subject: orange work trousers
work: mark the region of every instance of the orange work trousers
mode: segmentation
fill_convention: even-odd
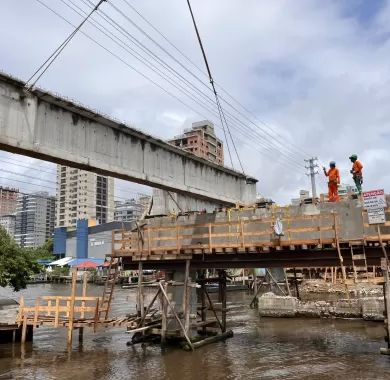
[[[338,193],[338,186],[336,183],[330,182],[328,184],[328,192],[329,202],[336,202],[340,200]]]

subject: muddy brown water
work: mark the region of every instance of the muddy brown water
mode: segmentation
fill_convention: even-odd
[[[39,328],[34,330],[34,340],[22,350],[19,344],[0,344],[0,379],[95,379],[208,379],[212,380],[231,379],[390,379],[390,357],[379,355],[379,348],[385,345],[383,324],[356,320],[286,319],[259,318],[256,312],[248,307],[251,297],[245,292],[230,292],[227,300],[237,307],[229,314],[228,323],[235,336],[229,340],[200,348],[193,353],[171,348],[163,350],[158,346],[126,346],[130,338],[122,328],[110,329],[94,334],[86,328],[83,345],[79,345],[76,334],[72,352],[68,353],[66,349],[66,329]],[[134,311],[135,299],[135,289],[117,289],[114,294],[113,315],[122,315]],[[69,294],[69,285],[31,285],[22,292],[29,304],[39,295]],[[100,295],[103,287],[89,286],[89,295]],[[0,289],[0,296],[13,295],[6,289]]]

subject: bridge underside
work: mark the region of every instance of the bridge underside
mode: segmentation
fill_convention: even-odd
[[[256,179],[222,166],[210,162],[99,113],[58,96],[36,88],[27,92],[22,81],[0,73],[0,149],[15,153],[95,172],[102,175],[110,176],[182,194],[193,198],[210,201],[219,205],[231,206],[238,203],[253,204],[256,199]]]
[[[263,268],[284,267],[282,268],[336,267],[340,266],[340,261],[337,248],[320,250],[316,249],[280,250],[271,250],[268,252],[251,252],[214,254],[206,253],[189,256],[183,255],[183,259],[177,258],[172,259],[154,260],[150,258],[142,260],[144,269],[182,269],[185,265],[185,260],[191,258],[190,264],[192,269],[218,269],[241,268]],[[377,246],[367,246],[365,252],[368,266],[380,266],[382,257],[384,257],[381,247]],[[131,257],[122,257],[122,263],[126,269],[138,269],[138,262]],[[343,258],[343,264],[347,267],[352,265],[350,248],[341,248],[341,254]],[[355,254],[362,253],[362,250],[355,249]]]

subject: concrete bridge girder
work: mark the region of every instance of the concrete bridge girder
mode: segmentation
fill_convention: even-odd
[[[235,171],[209,162],[128,126],[67,100],[38,89],[28,92],[22,87],[25,83],[0,73],[0,148],[12,152],[67,165],[143,184],[224,205],[233,205],[238,202],[249,204],[255,201],[257,180]]]

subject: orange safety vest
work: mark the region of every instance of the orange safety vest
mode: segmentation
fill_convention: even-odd
[[[359,162],[361,161],[356,160],[353,164],[352,168],[354,175],[358,176],[362,176],[362,171],[363,165]]]
[[[340,177],[339,170],[336,168],[330,168],[326,174],[327,177],[329,177],[329,183],[340,183]]]

